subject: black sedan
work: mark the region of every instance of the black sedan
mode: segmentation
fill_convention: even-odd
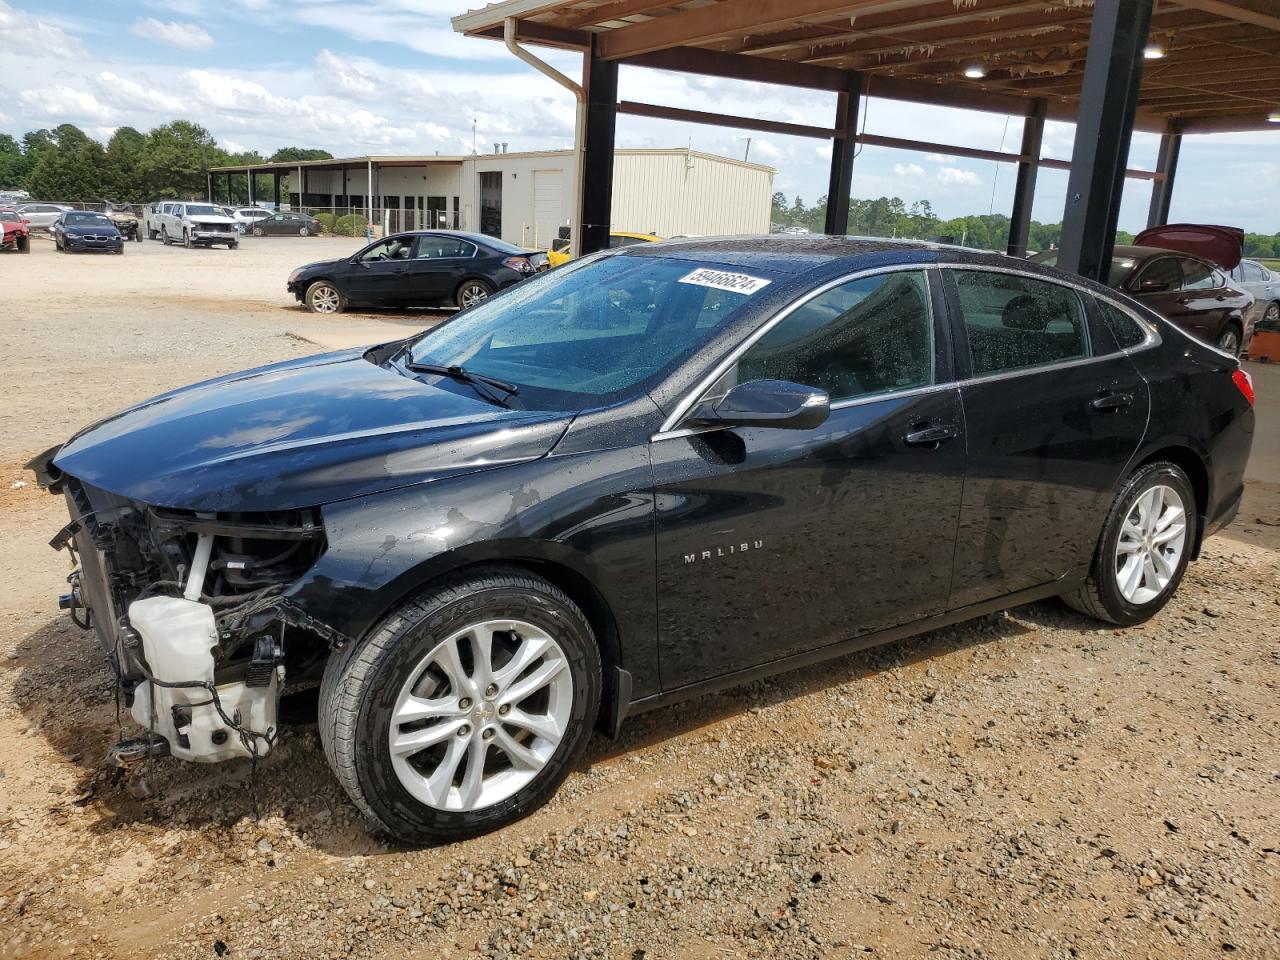
[[[297,269],[288,277],[287,290],[316,313],[332,314],[351,306],[421,307],[445,305],[468,307],[549,267],[545,251],[526,250],[487,235],[450,231],[422,231],[397,234],[375,242],[350,257],[310,264]]]
[[[250,229],[254,236],[261,237],[272,235],[277,236],[317,236],[323,231],[322,224],[311,215],[293,212],[280,212],[254,221]]]
[[[178,390],[86,429],[33,464],[43,483],[65,493],[73,521],[53,542],[77,547],[71,608],[87,607],[148,741],[129,749],[205,760],[265,753],[274,741],[276,684],[286,675],[304,683],[322,671],[319,732],[337,779],[378,829],[414,842],[460,839],[507,824],[542,804],[581,760],[594,727],[613,733],[630,713],[1053,595],[1109,625],[1143,623],[1167,603],[1205,539],[1235,517],[1254,428],[1252,384],[1238,363],[1108,288],[1009,258],[926,244],[816,237],[646,243],[583,259],[519,285],[425,332],[386,345],[288,361]]]
[[[124,239],[118,228],[108,216],[102,213],[83,211],[67,211],[55,221],[51,230],[56,249],[65,253],[89,251],[97,251],[122,254],[124,249]]]

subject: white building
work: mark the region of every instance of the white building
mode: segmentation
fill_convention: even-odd
[[[210,199],[229,202],[233,177],[271,175],[276,189],[253,199],[306,207],[313,212],[325,209],[360,212],[392,231],[438,227],[484,232],[522,246],[550,247],[561,226],[571,223],[572,152],[566,150],[465,156],[370,156],[307,162],[218,167],[209,171]],[[612,230],[655,233],[663,237],[768,233],[774,168],[686,149],[621,149],[615,152]],[[244,180],[238,188],[243,201]]]

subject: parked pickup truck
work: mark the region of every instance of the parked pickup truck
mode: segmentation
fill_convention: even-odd
[[[172,201],[158,201],[147,206],[144,211],[144,220],[148,238],[153,240],[158,239],[167,244],[181,242],[185,247],[206,246],[223,243],[231,250],[238,246],[238,233],[233,219],[224,215],[219,208],[207,203]]]

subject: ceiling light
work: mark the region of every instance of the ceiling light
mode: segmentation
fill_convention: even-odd
[[[987,74],[987,70],[982,64],[976,63],[972,63],[965,66],[963,70],[964,76],[971,79],[983,79]]]
[[[1150,60],[1156,60],[1161,59],[1166,55],[1166,51],[1162,46],[1155,44],[1150,44],[1145,47],[1143,54],[1145,59]]]
[[[1268,122],[1273,123],[1280,124],[1280,112],[1273,112],[1268,117]]]

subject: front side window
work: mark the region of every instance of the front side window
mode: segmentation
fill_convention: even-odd
[[[970,349],[973,377],[1058,363],[1088,356],[1088,346],[1085,318],[1079,298],[1071,288],[1033,278],[997,272],[956,270],[952,272]]]
[[[692,352],[773,280],[738,268],[669,258],[614,255],[563,267],[536,276],[432,329],[411,347],[409,359],[419,364],[455,365],[520,386],[515,402],[531,409],[572,409],[608,402],[656,378]]]
[[[1185,260],[1182,264],[1183,281],[1182,290],[1205,290],[1214,289],[1218,284],[1213,270],[1199,261]]]
[[[738,362],[737,382],[763,379],[785,380],[825,390],[833,402],[928,385],[932,379],[932,337],[926,276],[920,270],[866,277],[846,283],[813,297],[785,317],[745,352]]]
[[[392,237],[375,244],[359,255],[359,261],[364,262],[374,262],[392,260],[406,260],[410,258],[413,241],[412,237]]]
[[[1178,290],[1182,283],[1182,272],[1176,259],[1171,257],[1162,257],[1150,262],[1139,274],[1134,290],[1141,292],[1144,286],[1153,290]]]
[[[458,238],[443,236],[428,236],[419,237],[415,253],[415,259],[436,259],[470,257],[475,253],[475,247],[471,244]]]

